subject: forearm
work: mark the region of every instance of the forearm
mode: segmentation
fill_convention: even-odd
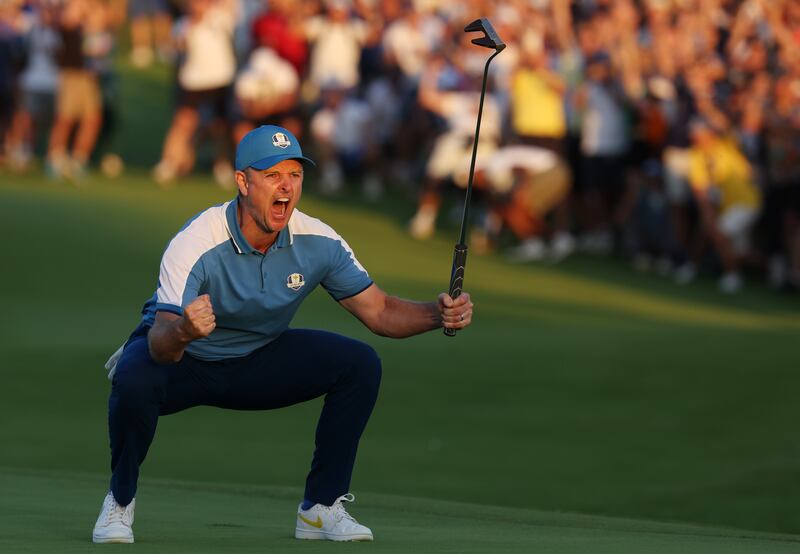
[[[182,324],[183,318],[178,318],[165,322],[156,322],[148,333],[148,345],[150,354],[154,361],[161,364],[168,364],[180,361],[187,346],[192,340],[183,329]]]
[[[386,296],[384,308],[370,327],[371,331],[379,335],[394,338],[405,338],[419,334],[442,327],[442,318],[436,302],[415,302],[392,296]]]
[[[445,326],[454,329],[462,329],[470,324],[473,306],[469,294],[465,292],[454,301],[445,293],[440,294],[437,301],[425,303],[406,300],[386,294],[373,284],[359,294],[340,301],[341,305],[353,314],[375,334],[393,338],[404,338],[419,334]]]

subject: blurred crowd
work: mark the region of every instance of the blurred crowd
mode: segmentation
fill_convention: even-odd
[[[244,133],[265,122],[287,127],[313,148],[318,163],[317,186],[326,195],[354,186],[369,200],[378,199],[389,185],[413,190],[419,204],[407,230],[418,240],[430,238],[449,195],[467,182],[484,65],[491,51],[473,45],[464,25],[486,15],[508,46],[491,64],[474,177],[475,223],[470,246],[484,252],[514,239],[506,255],[514,261],[558,261],[578,250],[598,255],[627,255],[638,270],[654,270],[686,285],[702,273],[718,277],[720,290],[733,294],[743,286],[743,273],[763,276],[776,289],[800,287],[800,2],[791,0],[279,0],[1,0],[0,5],[0,123],[2,164],[15,171],[27,171],[35,157],[37,137],[46,136],[42,165],[51,178],[80,182],[115,114],[115,42],[125,36],[130,66],[143,69],[156,62],[174,67],[173,114],[152,177],[165,186],[194,171],[199,143],[211,144],[214,176],[221,186],[232,186],[232,150]],[[121,160],[105,156],[100,165],[110,175],[121,168]]]

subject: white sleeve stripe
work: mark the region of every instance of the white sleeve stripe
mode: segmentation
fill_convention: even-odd
[[[296,209],[289,222],[289,228],[292,235],[311,235],[322,236],[340,242],[343,247],[349,254],[355,266],[364,273],[368,273],[356,258],[353,251],[344,239],[329,226],[318,219],[309,216]]]
[[[222,205],[210,208],[203,212],[192,221],[171,240],[161,260],[159,279],[160,284],[157,293],[157,303],[183,306],[183,296],[190,273],[204,253],[231,239],[227,225],[225,211],[229,202]]]

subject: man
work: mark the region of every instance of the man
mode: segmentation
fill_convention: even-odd
[[[748,251],[751,231],[758,218],[761,207],[761,194],[754,181],[750,164],[732,139],[716,129],[706,119],[696,118],[689,124],[692,143],[689,156],[689,179],[698,207],[703,227],[723,265],[723,274],[719,281],[720,291],[730,294],[738,292],[744,284],[739,269],[743,258]]]
[[[432,237],[442,198],[442,189],[447,182],[453,180],[454,175],[462,165],[466,156],[471,155],[475,132],[475,122],[480,105],[480,94],[477,90],[479,75],[469,74],[467,61],[470,54],[466,47],[462,47],[453,58],[452,64],[444,58],[435,59],[424,71],[419,85],[418,100],[421,107],[446,121],[448,129],[436,138],[425,168],[425,179],[418,203],[417,211],[409,223],[410,235],[419,240],[426,240]],[[501,132],[501,108],[491,93],[485,99],[478,149],[482,156],[496,150]],[[464,90],[440,90],[440,82],[452,69],[459,76],[455,80],[464,81],[457,86]]]
[[[247,134],[237,147],[235,178],[239,195],[232,201],[207,209],[188,222],[169,244],[162,258],[157,291],[144,307],[142,323],[132,334],[118,358],[108,361],[114,379],[109,402],[109,430],[111,445],[111,484],[93,533],[94,542],[133,542],[132,525],[139,468],[154,437],[158,417],[199,405],[246,410],[283,407],[325,395],[325,402],[316,432],[316,447],[302,505],[298,509],[295,537],[303,539],[372,540],[372,532],[349,516],[341,502],[354,500],[348,491],[358,443],[377,396],[381,372],[380,360],[369,345],[328,332],[287,328],[300,303],[319,284],[377,335],[403,338],[441,327],[462,329],[471,323],[472,304],[467,293],[454,300],[442,293],[437,302],[417,303],[386,295],[371,280],[345,241],[324,223],[295,210],[303,188],[303,163],[312,164],[288,129],[264,125]]]
[[[476,161],[475,174],[476,186],[488,186],[493,200],[493,210],[507,225],[520,242],[509,253],[509,259],[516,262],[540,261],[548,257],[553,261],[559,261],[568,256],[574,251],[575,241],[568,229],[568,214],[565,203],[571,187],[571,173],[565,162],[551,150],[536,146],[514,145],[502,147]],[[549,251],[542,237],[549,235],[552,239]],[[553,213],[551,226],[546,220]]]
[[[179,63],[176,71],[177,101],[170,126],[164,138],[160,160],[153,169],[153,177],[157,183],[166,186],[190,172],[194,164],[196,156],[194,138],[201,125],[208,127],[218,141],[217,152],[213,170],[216,183],[223,188],[229,186],[231,169],[227,154],[229,147],[227,136],[230,88],[235,79],[237,62],[233,39],[239,8],[238,0],[189,0],[186,4],[186,14],[175,24],[175,41],[179,55]],[[223,128],[223,133],[215,132]],[[205,117],[209,112],[212,117]]]

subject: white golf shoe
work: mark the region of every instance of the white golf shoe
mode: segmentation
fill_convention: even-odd
[[[354,502],[355,496],[349,493],[338,498],[331,507],[320,504],[316,504],[307,510],[302,510],[302,503],[298,508],[295,538],[300,539],[344,541],[373,541],[373,535],[370,529],[358,523],[345,509],[342,502]]]
[[[93,531],[93,543],[133,543],[134,541],[132,526],[134,520],[135,498],[126,506],[120,506],[116,501],[110,491],[105,498],[98,518]]]

